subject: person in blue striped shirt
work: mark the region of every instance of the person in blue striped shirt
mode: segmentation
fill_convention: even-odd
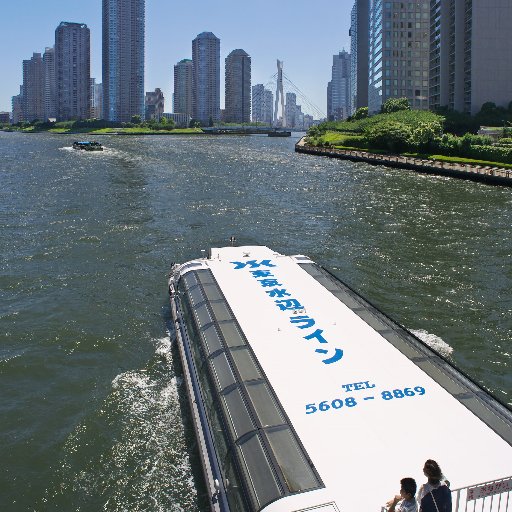
[[[412,478],[403,478],[400,482],[401,486],[399,495],[397,495],[387,503],[388,512],[418,512],[417,501],[416,503],[415,497],[417,486],[415,480]]]

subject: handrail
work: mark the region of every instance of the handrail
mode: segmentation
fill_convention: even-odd
[[[470,511],[471,512],[508,512],[512,510],[512,476],[502,478],[476,484],[462,488],[452,490],[452,501],[455,505],[454,512]]]

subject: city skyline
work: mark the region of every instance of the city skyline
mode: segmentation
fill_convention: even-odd
[[[315,22],[309,3],[299,0],[292,5],[275,5],[270,1],[262,0],[247,18],[247,7],[232,0],[222,0],[221,6],[202,0],[196,2],[193,17],[181,4],[171,4],[162,0],[146,0],[146,55],[145,92],[160,88],[165,94],[165,112],[172,112],[173,70],[178,61],[192,57],[192,40],[202,31],[212,31],[221,41],[221,108],[224,108],[224,60],[231,51],[243,47],[252,58],[252,85],[259,83],[267,84],[276,72],[276,59],[284,60],[284,72],[315,106],[325,112],[325,85],[330,77],[332,55],[343,49],[350,50],[349,30],[352,1],[321,0],[314,5],[319,15]],[[102,48],[101,0],[89,0],[85,10],[82,3],[65,0],[49,0],[43,3],[35,0],[20,0],[14,5],[8,4],[1,7],[2,18],[9,21],[0,35],[0,41],[13,50],[2,58],[4,77],[0,84],[0,111],[11,111],[11,97],[18,94],[22,78],[22,62],[36,53],[43,53],[45,48],[53,45],[55,30],[62,21],[86,23],[91,32],[91,75],[99,84],[102,80],[101,63]],[[270,18],[269,13],[275,14],[275,23]],[[285,16],[285,26],[278,20]]]

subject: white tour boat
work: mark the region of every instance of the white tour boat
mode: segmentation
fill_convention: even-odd
[[[382,506],[399,491],[401,477],[414,477],[419,485],[426,480],[421,471],[427,458],[436,460],[451,483],[454,510],[512,511],[512,412],[453,365],[306,256],[283,256],[264,246],[212,248],[208,257],[173,266],[169,283],[171,308],[212,511],[319,512],[379,512]]]

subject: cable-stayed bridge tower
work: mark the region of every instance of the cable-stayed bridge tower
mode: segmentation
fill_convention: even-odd
[[[283,82],[283,62],[277,59],[277,75],[276,94],[274,114],[274,126],[279,126],[280,124],[278,113],[279,101],[280,99],[281,107],[281,126],[284,127],[286,126],[286,121],[284,101]]]

